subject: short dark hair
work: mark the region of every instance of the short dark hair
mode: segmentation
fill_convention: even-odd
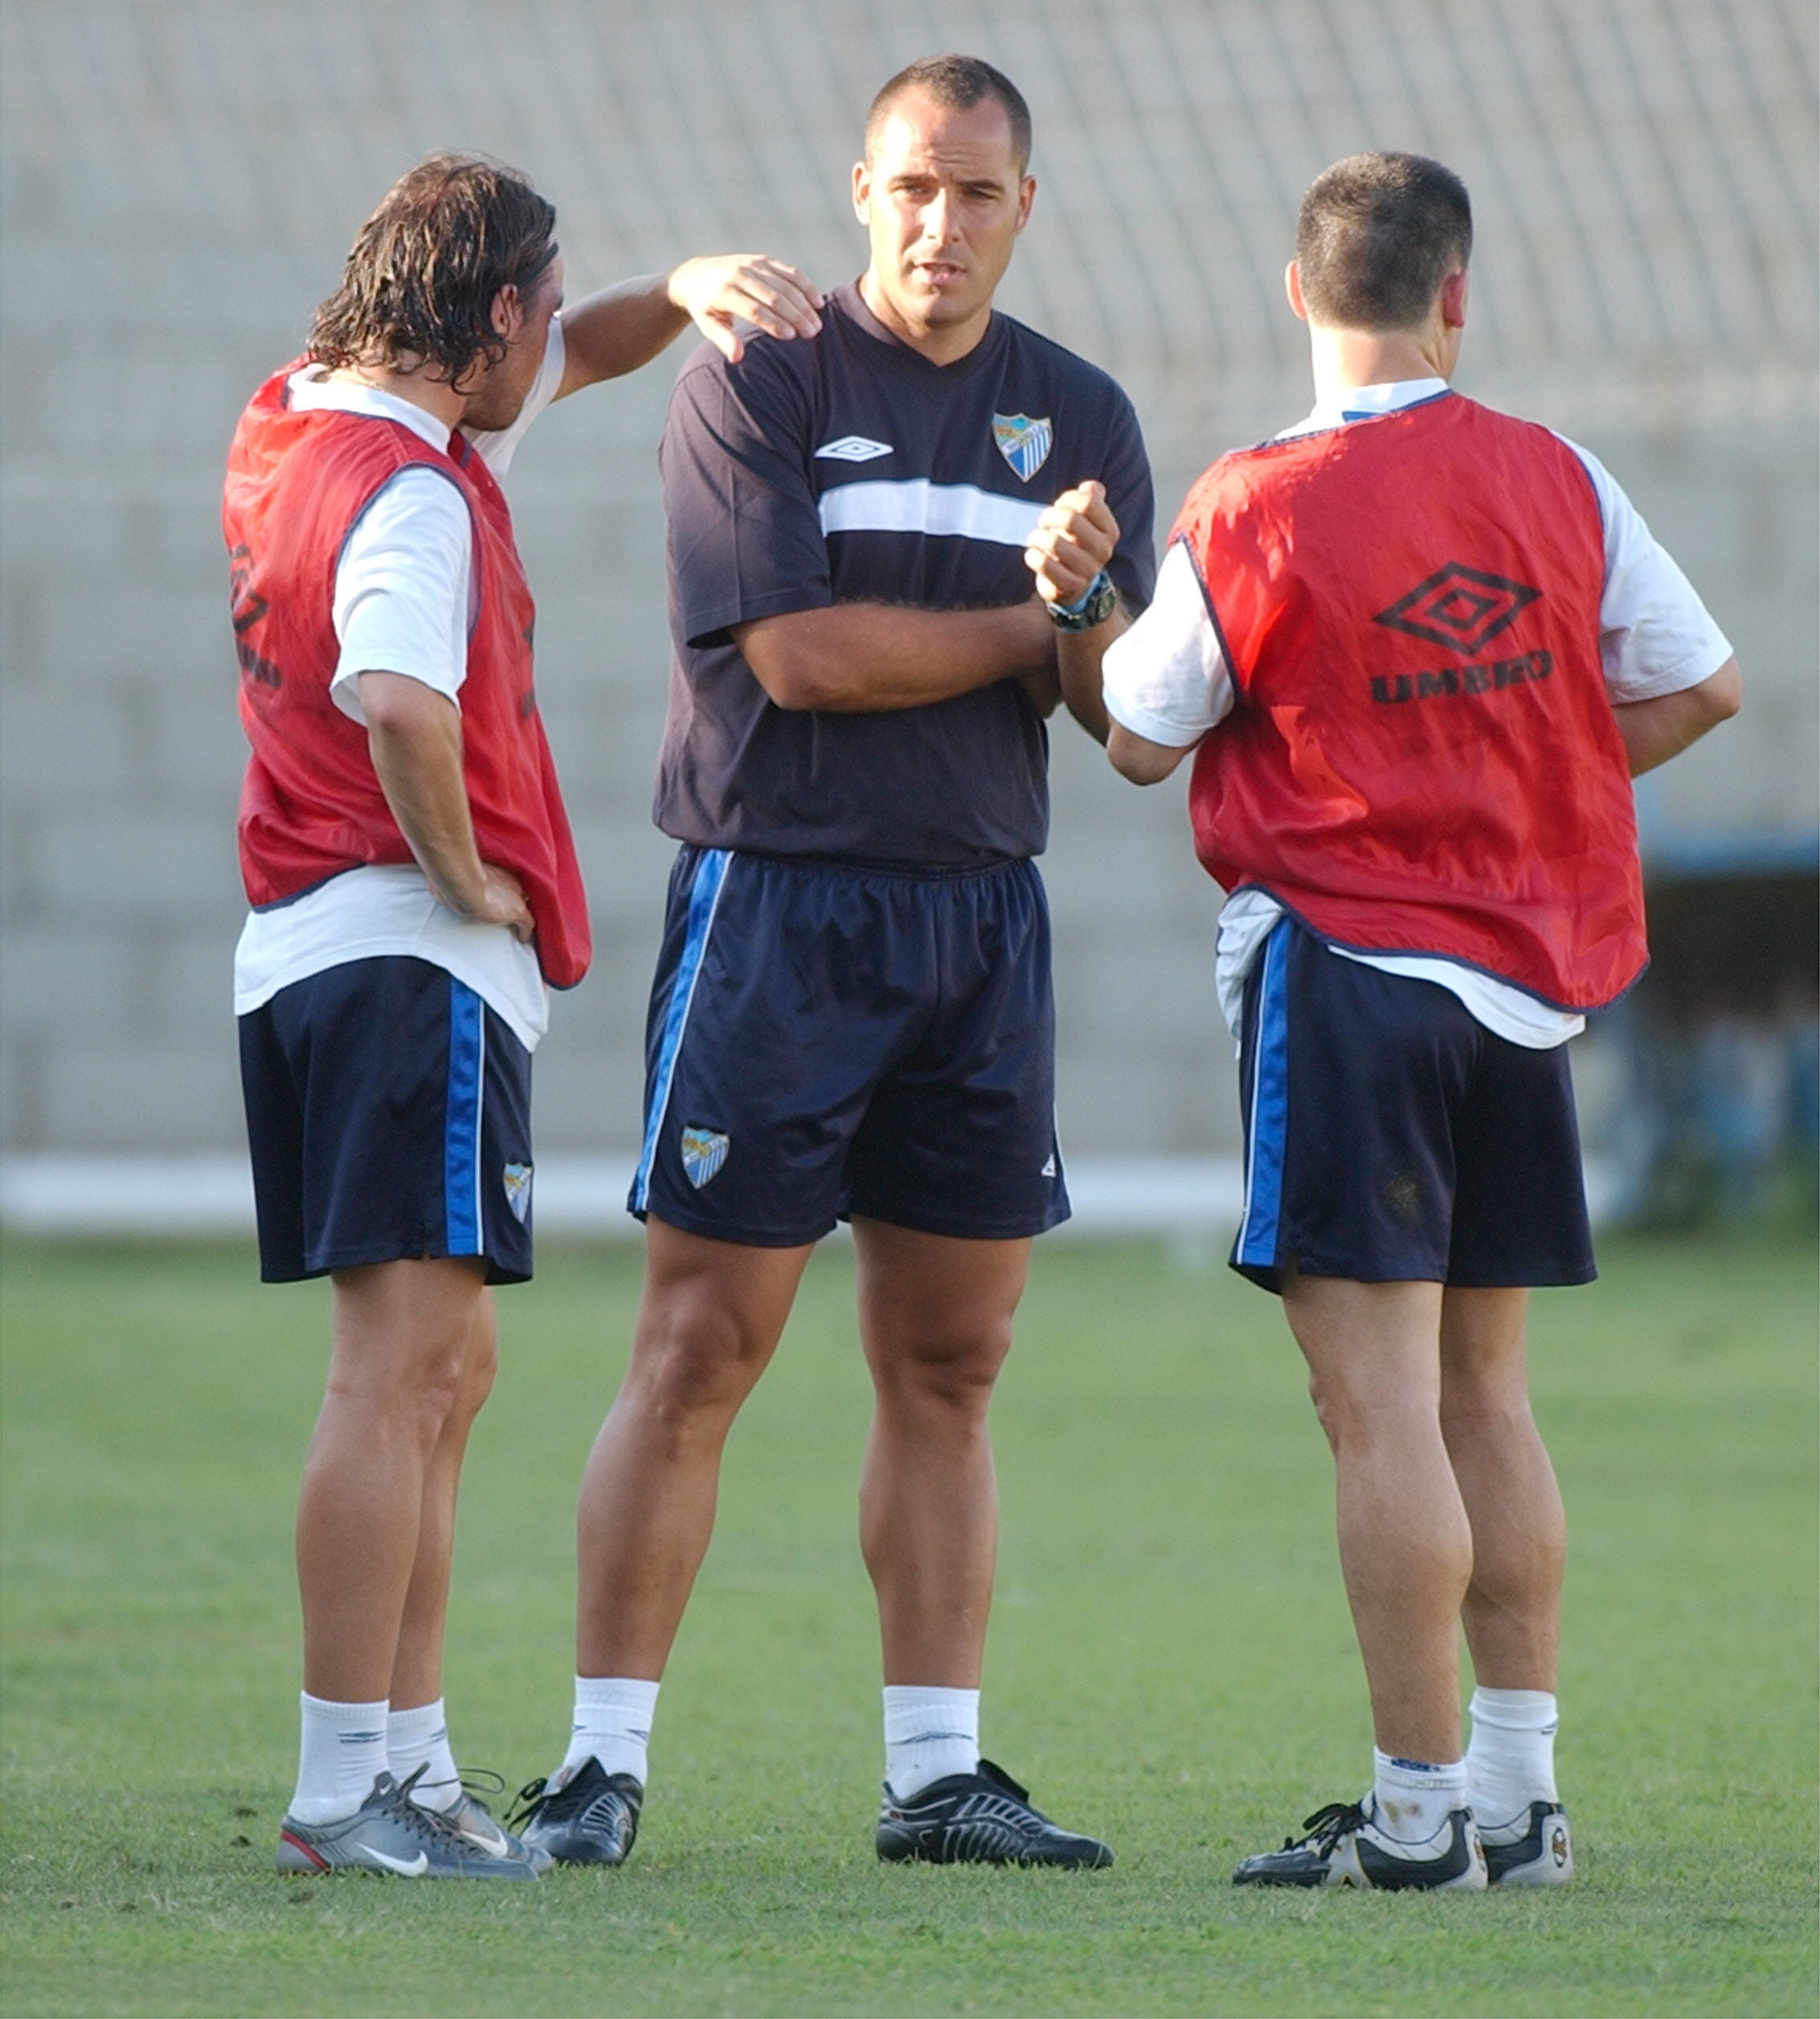
[[[481,361],[502,356],[506,344],[491,324],[491,308],[501,289],[513,285],[528,297],[555,260],[554,209],[519,173],[482,157],[440,152],[425,158],[395,182],[362,227],[348,256],[339,287],[318,309],[309,341],[309,358],[332,367],[415,357],[456,385]]]
[[[1017,88],[1004,74],[984,59],[958,54],[946,54],[922,59],[903,68],[881,87],[869,107],[865,129],[865,156],[869,162],[880,131],[895,100],[910,90],[921,90],[948,109],[969,110],[985,97],[996,98],[1004,107],[1010,124],[1012,147],[1020,172],[1028,166],[1032,148],[1032,124],[1029,105]]]
[[[1445,276],[1466,265],[1472,246],[1470,200],[1460,178],[1435,161],[1411,153],[1374,152],[1348,157],[1325,170],[1310,187],[1300,208],[1295,249],[1303,300],[1314,320],[1335,326],[1380,330],[1412,328],[1426,318]]]

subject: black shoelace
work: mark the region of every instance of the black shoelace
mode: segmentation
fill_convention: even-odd
[[[427,1768],[421,1766],[403,1783],[395,1784],[392,1808],[398,1820],[432,1842],[472,1849],[459,1829],[442,1812],[420,1805],[411,1798]]]
[[[1299,1847],[1299,1844],[1311,1845],[1323,1854],[1330,1853],[1342,1837],[1364,1827],[1368,1820],[1360,1803],[1329,1803],[1304,1820],[1303,1828],[1307,1833],[1301,1841],[1286,1837],[1283,1849],[1287,1851]]]
[[[523,1785],[515,1799],[516,1805],[505,1819],[505,1829],[514,1833],[519,1832],[564,1790],[549,1791],[547,1776],[541,1776]]]

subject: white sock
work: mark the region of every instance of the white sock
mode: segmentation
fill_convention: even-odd
[[[1423,1843],[1442,1830],[1450,1812],[1467,1807],[1467,1775],[1464,1759],[1447,1763],[1426,1763],[1393,1757],[1374,1747],[1374,1794],[1377,1823],[1387,1836],[1406,1843]]]
[[[1533,1801],[1557,1801],[1553,1754],[1559,1718],[1556,1697],[1551,1692],[1475,1689],[1470,1702],[1471,1732],[1466,1757],[1469,1792],[1476,1820],[1493,1829],[1524,1816]]]
[[[656,1681],[631,1678],[595,1678],[576,1677],[575,1715],[570,1744],[563,1767],[579,1767],[591,1757],[598,1759],[607,1774],[627,1773],[643,1786],[648,1777],[648,1748],[660,1685]]]
[[[387,1702],[337,1703],[301,1693],[301,1737],[298,1780],[288,1812],[299,1822],[317,1825],[350,1816],[366,1800],[378,1775],[387,1771]]]
[[[883,1690],[886,1780],[898,1800],[908,1801],[932,1784],[947,1776],[975,1773],[979,1763],[979,1690],[887,1685]]]
[[[411,1796],[423,1808],[447,1812],[457,1805],[462,1796],[459,1773],[448,1740],[444,1702],[440,1698],[428,1705],[390,1713],[387,1719],[386,1749],[390,1772],[401,1784],[420,1767],[425,1770]]]

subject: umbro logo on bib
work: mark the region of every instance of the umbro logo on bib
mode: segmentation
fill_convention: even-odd
[[[1452,562],[1431,575],[1393,604],[1374,616],[1373,622],[1468,655],[1476,653],[1542,595],[1537,588]]]
[[[857,435],[849,435],[820,446],[814,453],[816,459],[828,459],[852,463],[859,463],[894,453],[892,446]]]

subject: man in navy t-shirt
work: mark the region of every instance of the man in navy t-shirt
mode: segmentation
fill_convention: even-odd
[[[1098,657],[1151,594],[1151,479],[1131,404],[1106,375],[993,309],[993,294],[1032,209],[1029,110],[1009,80],[979,60],[948,55],[911,66],[874,100],[853,196],[872,244],[866,274],[830,297],[812,343],[750,342],[734,367],[704,349],[679,379],[662,448],[674,659],[655,816],[681,844],[650,1017],[646,1128],[630,1206],[648,1224],[648,1278],[629,1373],[590,1460],[581,1502],[577,1707],[569,1756],[534,1804],[525,1837],[570,1862],[620,1862],[635,1833],[657,1685],[710,1535],[723,1439],[774,1349],[813,1244],[844,1217],[854,1228],[862,1335],[877,1399],[861,1488],[861,1542],[879,1601],[884,1659],[887,1784],[877,1846],[885,1858],[1105,1865],[1106,1846],[1055,1828],[978,1749],[978,1688],[993,1571],[996,1509],[985,1415],[1037,1235],[1069,1212],[1055,1132],[1049,924],[1034,858],[1047,840],[1046,717],[1069,684],[1097,694]]]

